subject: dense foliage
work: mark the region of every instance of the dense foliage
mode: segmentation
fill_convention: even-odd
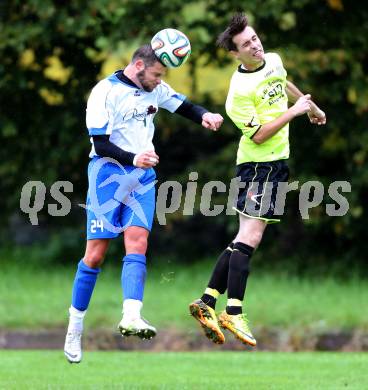
[[[219,1],[96,0],[71,2],[58,0],[3,0],[0,6],[0,133],[2,148],[0,166],[2,213],[1,235],[3,242],[29,242],[41,237],[50,239],[56,231],[61,255],[66,245],[75,248],[77,242],[82,243],[83,211],[77,206],[85,197],[89,143],[84,122],[85,104],[89,91],[106,70],[112,58],[126,64],[133,48],[148,41],[155,32],[167,26],[182,29],[189,37],[193,47],[185,81],[178,81],[174,87],[185,89],[193,100],[223,114],[229,73],[230,56],[215,47],[216,36],[223,30],[234,11],[244,10],[259,33],[266,49],[279,52],[283,58],[290,77],[303,91],[309,92],[327,113],[328,125],[323,128],[312,126],[304,117],[293,122],[291,131],[292,157],[290,161],[293,181],[319,180],[326,186],[323,203],[310,211],[310,219],[303,221],[298,210],[298,191],[293,191],[288,198],[288,212],[284,224],[269,229],[262,251],[269,258],[293,257],[300,268],[318,263],[332,266],[338,259],[342,269],[347,265],[363,266],[367,244],[365,226],[367,212],[364,206],[368,191],[367,155],[368,151],[367,115],[368,105],[368,8],[355,2],[339,0],[263,0],[241,4],[237,1]],[[214,134],[176,116],[162,113],[158,115],[156,143],[161,159],[159,170],[159,183],[165,180],[177,180],[186,186],[189,172],[199,171],[198,194],[207,180],[222,180],[228,185],[233,175],[236,147],[240,135],[227,118],[220,133]],[[197,207],[195,216],[186,216],[180,211],[167,216],[167,226],[156,225],[151,241],[151,249],[157,253],[179,253],[185,258],[216,252],[230,239],[238,223],[234,216],[203,217]],[[72,212],[69,218],[49,218],[46,206],[40,214],[41,227],[32,228],[26,215],[18,213],[21,188],[29,180],[42,180],[48,189],[56,180],[67,180],[73,182]],[[348,213],[341,217],[327,217],[325,209],[327,203],[335,203],[328,197],[327,188],[335,180],[350,181],[352,191],[346,195],[350,206]],[[213,203],[225,203],[227,195],[219,193]]]

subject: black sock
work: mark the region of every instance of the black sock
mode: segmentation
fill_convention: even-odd
[[[229,267],[229,260],[232,254],[234,243],[231,243],[220,255],[213,270],[208,286],[209,288],[216,289],[220,294],[224,294],[226,290],[227,286]]]
[[[215,309],[217,298],[214,297],[206,293],[202,295],[201,299],[205,304],[214,309]]]
[[[243,301],[245,293],[247,281],[249,275],[250,269],[250,259],[255,248],[250,247],[250,246],[240,242],[234,243],[233,251],[230,258],[229,262],[228,283],[228,299],[235,299]],[[234,312],[239,315],[242,311],[242,308],[239,306],[227,306],[226,310],[228,314],[232,314]]]
[[[230,315],[235,315],[242,314],[242,306],[226,306],[226,313]]]
[[[232,253],[233,243],[231,243],[220,255],[216,263],[211,276],[208,286],[209,288],[217,290],[221,295],[226,291],[227,285],[229,266],[229,260]],[[215,309],[217,299],[211,295],[204,293],[200,299],[209,306],[214,309]]]

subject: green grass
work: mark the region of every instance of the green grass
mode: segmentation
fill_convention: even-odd
[[[368,300],[368,286],[366,281],[354,277],[343,282],[327,277],[303,279],[277,274],[261,274],[254,270],[249,279],[246,298],[246,308],[253,326],[271,326],[287,328],[306,328],[319,331],[330,329],[347,329],[358,328],[368,330],[368,318],[364,309]],[[25,264],[4,262],[1,266],[0,296],[3,298],[0,306],[0,328],[32,328],[36,329],[60,326],[65,326],[67,319],[67,309],[70,303],[71,288],[75,270],[74,267],[43,268]],[[157,268],[149,266],[144,302],[144,315],[158,327],[172,326],[185,329],[194,325],[188,314],[187,304],[202,294],[210,273],[211,264],[207,262],[178,267],[169,262]],[[113,328],[120,319],[121,307],[120,269],[109,264],[105,266],[99,277],[86,320],[86,328]],[[226,299],[221,298],[217,309],[223,309]]]
[[[361,353],[296,353],[198,352],[193,353],[91,352],[85,353],[83,362],[79,365],[71,365],[67,363],[61,352],[39,351],[0,351],[0,389],[8,389],[136,389],[222,389],[248,389],[313,390],[364,389],[368,388],[368,355]]]

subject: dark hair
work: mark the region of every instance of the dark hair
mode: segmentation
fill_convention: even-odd
[[[232,39],[236,35],[242,32],[248,25],[248,20],[244,13],[236,13],[232,17],[228,26],[218,37],[217,42],[216,42],[218,46],[230,51],[232,50],[237,51],[237,48]]]
[[[160,62],[158,58],[156,56],[150,44],[146,44],[137,49],[133,54],[131,62],[133,63],[137,61],[139,59],[143,61],[146,67],[150,67],[154,65],[156,62]]]

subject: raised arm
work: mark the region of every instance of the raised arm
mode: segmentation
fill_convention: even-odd
[[[283,127],[293,119],[297,116],[302,115],[310,111],[311,104],[310,95],[303,95],[299,98],[298,98],[294,105],[292,106],[285,112],[277,118],[271,121],[260,126],[258,130],[254,134],[251,138],[255,143],[260,144],[266,141],[279,131]]]
[[[326,122],[326,114],[311,100],[310,99],[311,106],[311,110],[307,113],[311,123],[320,125],[324,125]],[[300,97],[304,96],[302,92],[291,82],[287,80],[286,87],[286,91],[288,98],[289,99],[291,103],[295,103]]]

